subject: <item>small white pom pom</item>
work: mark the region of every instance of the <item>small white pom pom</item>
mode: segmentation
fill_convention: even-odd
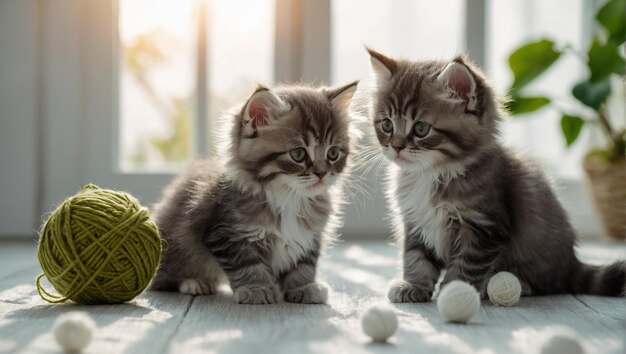
[[[398,323],[394,308],[386,304],[375,304],[368,309],[362,317],[362,328],[366,335],[368,335],[374,341],[383,342],[393,335],[397,329]]]
[[[78,311],[73,311],[61,315],[57,318],[53,326],[53,332],[58,344],[67,352],[78,352],[85,348],[89,343],[96,328],[95,322],[91,319],[87,313]]]
[[[584,354],[585,352],[582,346],[576,337],[576,333],[569,330],[562,329],[558,329],[545,341],[542,347],[541,354],[560,354],[564,353],[571,354]]]
[[[520,282],[516,276],[509,272],[499,272],[491,277],[488,283],[487,289],[488,297],[495,305],[508,306],[512,306],[518,303],[521,295],[521,286]]]
[[[439,294],[437,301],[437,306],[441,315],[448,321],[464,323],[467,322],[476,315],[480,307],[480,297],[476,289],[471,285],[462,281],[455,280],[445,285]]]

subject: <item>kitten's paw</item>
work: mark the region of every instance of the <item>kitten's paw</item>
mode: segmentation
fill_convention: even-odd
[[[285,292],[285,299],[287,302],[309,304],[321,304],[326,303],[327,299],[328,299],[329,287],[322,283],[310,283]]]
[[[234,290],[234,298],[237,303],[242,304],[273,304],[280,301],[280,292],[276,286],[272,285],[248,285],[246,286],[240,286]]]
[[[211,284],[204,282],[199,281],[196,279],[183,279],[179,284],[178,288],[179,292],[183,294],[194,295],[210,295],[216,293],[216,288]]]
[[[403,280],[394,280],[391,284],[388,292],[388,296],[389,300],[393,303],[422,302],[427,302],[431,300],[433,294],[432,290],[415,286]]]

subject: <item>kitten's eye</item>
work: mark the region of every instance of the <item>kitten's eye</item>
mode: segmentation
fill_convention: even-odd
[[[426,136],[430,130],[430,125],[426,123],[422,122],[417,122],[414,127],[414,131],[417,136],[421,138],[422,137]]]
[[[332,161],[336,160],[339,156],[339,148],[335,146],[332,146],[328,151],[327,156],[330,161]]]
[[[393,129],[393,124],[391,120],[390,119],[386,119],[382,121],[382,130],[387,133],[391,133]]]
[[[303,148],[296,148],[292,150],[291,149],[290,154],[291,158],[296,162],[300,163],[301,162],[305,159],[306,155],[306,150]]]

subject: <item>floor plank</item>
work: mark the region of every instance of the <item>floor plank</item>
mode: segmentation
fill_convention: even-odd
[[[399,273],[398,250],[391,244],[380,242],[344,242],[334,247],[320,262],[320,278],[330,284],[333,290],[328,305],[306,305],[284,304],[261,306],[235,305],[228,294],[193,297],[171,293],[147,292],[129,304],[104,306],[48,305],[40,299],[34,287],[34,278],[39,271],[33,246],[0,245],[0,353],[42,353],[59,352],[50,332],[51,324],[58,315],[70,310],[85,310],[98,322],[99,328],[87,353],[176,353],[185,352],[238,353],[325,353],[329,352],[370,353],[529,353],[538,352],[541,344],[552,331],[565,326],[574,330],[588,353],[624,353],[626,349],[626,299],[567,295],[544,297],[524,298],[516,308],[497,307],[484,302],[477,317],[466,325],[448,324],[441,319],[434,304],[396,304],[400,328],[388,344],[372,344],[360,329],[360,317],[370,304],[385,301],[386,285]],[[620,258],[626,246],[594,244],[580,247],[579,253],[589,261],[598,262]]]
[[[43,304],[36,293],[32,291],[25,295],[32,299],[27,305],[4,303],[0,304],[3,315],[0,324],[0,352],[50,353],[59,351],[50,331],[54,319],[62,313],[74,310],[86,311],[95,321],[99,327],[88,352],[116,353],[124,351],[131,353],[151,353],[160,352],[166,347],[188,309],[188,304],[192,301],[192,297],[162,293],[147,293],[130,303],[119,305],[85,306],[76,304],[58,305]]]

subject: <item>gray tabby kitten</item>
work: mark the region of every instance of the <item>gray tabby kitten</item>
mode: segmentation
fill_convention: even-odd
[[[388,297],[393,302],[424,302],[430,300],[442,270],[447,269],[441,286],[455,279],[469,282],[485,297],[489,277],[498,271],[509,271],[519,277],[525,296],[560,293],[581,293],[616,296],[625,294],[626,262],[618,262],[608,266],[594,266],[581,263],[574,254],[575,233],[549,182],[538,166],[498,144],[498,124],[505,115],[485,77],[466,58],[458,57],[450,61],[432,61],[414,62],[392,59],[368,49],[377,86],[372,95],[370,113],[383,154],[393,162],[388,189],[388,196],[397,232],[403,242],[403,279],[392,282]]]
[[[313,88],[298,86],[288,86],[270,90],[260,86],[238,112],[226,117],[233,124],[225,143],[224,156],[200,161],[173,181],[156,207],[153,217],[166,243],[162,264],[152,284],[153,289],[174,290],[193,295],[215,293],[218,285],[228,280],[234,293],[235,302],[247,304],[268,304],[283,301],[302,303],[322,303],[327,300],[328,288],[316,281],[316,265],[325,238],[333,237],[338,221],[341,178],[348,166],[353,130],[347,112],[357,82],[338,88]]]

